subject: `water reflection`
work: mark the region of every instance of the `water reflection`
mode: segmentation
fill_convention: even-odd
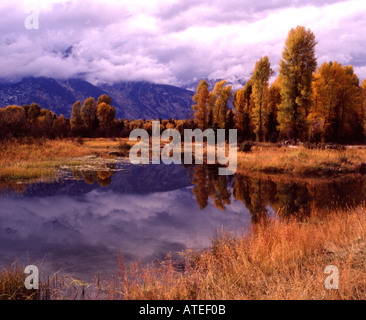
[[[92,171],[73,171],[73,176],[76,180],[80,180],[83,179],[87,184],[92,185],[96,182],[102,187],[107,187],[111,184],[112,180],[112,177],[115,172],[116,168],[115,164],[112,163],[107,165],[106,170]]]
[[[224,214],[212,203],[208,203],[203,215],[195,200],[191,178],[191,169],[186,170],[183,166],[150,165],[144,166],[123,165],[116,165],[116,171],[75,172],[67,179],[57,182],[27,185],[25,190],[20,196],[15,192],[9,192],[0,197],[0,265],[5,261],[17,259],[24,263],[36,263],[41,259],[45,259],[40,272],[51,273],[60,269],[69,274],[86,278],[98,272],[111,272],[116,266],[118,253],[122,254],[127,262],[140,260],[144,263],[163,258],[170,252],[175,256],[178,252],[190,247],[197,248],[207,247],[216,230],[223,228],[239,232],[250,223],[250,213],[238,202],[233,202]]]
[[[222,176],[218,176],[216,166],[201,165],[194,168],[192,176],[192,182],[195,186],[193,190],[197,203],[202,211],[207,205],[210,198],[217,209],[225,210],[231,202],[231,195],[235,199],[242,202],[251,214],[252,223],[255,223],[264,218],[268,217],[269,210],[274,211],[281,217],[287,217],[295,214],[300,217],[309,215],[311,209],[333,209],[360,206],[366,199],[365,186],[366,182],[366,178],[360,175],[335,179],[300,179],[294,180],[288,177],[281,176],[271,177],[254,177],[237,174],[232,177]]]
[[[61,181],[23,185],[19,196],[19,189],[0,196],[0,265],[5,261],[17,258],[25,263],[32,262],[45,258],[44,271],[52,272],[61,269],[70,274],[85,277],[102,271],[109,272],[115,268],[119,251],[129,262],[140,259],[144,263],[191,247],[198,248],[208,246],[215,231],[222,228],[238,232],[250,224],[266,218],[275,212],[282,218],[295,214],[308,215],[312,208],[354,207],[365,201],[365,178],[361,176],[328,180],[297,180],[281,177],[274,178],[245,176],[238,174],[234,176],[219,176],[217,167],[205,165],[198,166],[158,165],[136,166],[125,164],[118,164],[96,171],[76,171]]]

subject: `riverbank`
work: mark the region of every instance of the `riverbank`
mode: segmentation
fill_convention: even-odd
[[[337,176],[354,173],[365,173],[366,169],[366,148],[361,147],[353,148],[346,148],[345,150],[319,149],[307,149],[301,146],[297,147],[283,147],[272,144],[259,144],[251,148],[252,152],[238,152],[238,171],[242,173],[249,174],[255,172],[260,172],[270,174],[286,174],[296,176],[311,177],[318,177]]]
[[[91,168],[102,169],[108,164],[116,161],[116,156],[122,155],[127,156],[129,147],[134,144],[126,139],[118,139],[97,138],[93,139],[28,140],[18,141],[8,141],[0,145],[0,187],[4,188],[13,187],[20,183],[27,182],[49,181],[56,178],[61,169],[79,169],[90,170]],[[251,153],[238,152],[238,172],[245,174],[267,174],[276,175],[281,174],[293,177],[333,177],[366,172],[366,148],[348,148],[344,151],[330,150],[312,150],[301,147],[294,148],[286,147],[280,147],[274,144],[259,144],[252,147]]]
[[[60,169],[86,169],[94,168],[99,169],[109,163],[115,161],[115,157],[110,155],[110,152],[119,151],[120,143],[128,143],[126,139],[115,140],[99,138],[100,139],[64,139],[48,140],[44,139],[17,141],[8,141],[0,145],[0,184],[5,188],[9,186],[14,186],[20,182],[27,182],[48,181],[56,178]]]
[[[148,266],[142,266],[137,263],[129,268],[120,260],[118,269],[109,279],[99,279],[93,284],[79,286],[76,292],[70,293],[70,285],[60,279],[41,284],[41,290],[37,292],[29,292],[23,289],[24,277],[21,267],[2,269],[0,273],[0,298],[5,299],[34,299],[71,298],[77,293],[81,295],[84,289],[85,297],[99,299],[194,299],[307,299],[366,299],[366,275],[364,271],[366,264],[366,207],[347,211],[313,211],[310,217],[301,219],[269,219],[254,225],[251,229],[239,236],[234,236],[227,233],[213,239],[210,249],[198,252],[184,251],[185,264],[178,267],[170,259]],[[324,282],[329,275],[325,273],[326,266],[335,265],[339,271],[339,290],[326,290]],[[77,282],[73,281],[74,287],[77,288]],[[62,295],[63,285],[66,293]]]

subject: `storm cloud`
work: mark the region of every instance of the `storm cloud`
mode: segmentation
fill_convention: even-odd
[[[58,78],[80,77],[93,83],[142,80],[177,85],[183,85],[203,77],[218,79],[223,78],[233,82],[239,79],[248,79],[257,59],[264,55],[268,55],[275,70],[277,70],[285,40],[289,29],[303,24],[314,32],[318,41],[317,54],[319,65],[326,61],[337,61],[345,65],[352,64],[361,81],[366,77],[366,0],[342,1],[291,1],[287,0],[269,1],[217,0],[204,2],[193,0],[108,1],[88,0],[62,1],[4,1],[0,3],[0,78],[16,80],[26,76],[44,76]],[[39,11],[39,30],[27,30],[23,22],[33,9]]]

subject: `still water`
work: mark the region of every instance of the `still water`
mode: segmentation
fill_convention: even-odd
[[[5,190],[0,196],[0,264],[17,260],[25,264],[41,264],[41,273],[51,274],[57,271],[86,279],[98,273],[110,273],[116,268],[118,254],[122,255],[127,262],[140,261],[144,263],[163,258],[169,253],[176,257],[178,252],[188,248],[203,248],[209,246],[210,241],[218,230],[228,230],[239,233],[257,220],[271,216],[282,218],[295,214],[307,215],[312,208],[357,207],[366,199],[365,178],[358,176],[343,179],[294,181],[288,178],[270,179],[266,177],[256,178],[237,174],[229,177],[217,175],[217,168],[208,166],[158,165],[136,166],[128,164],[120,164],[113,167],[114,171],[86,172],[75,172],[57,182],[25,185],[19,190]]]

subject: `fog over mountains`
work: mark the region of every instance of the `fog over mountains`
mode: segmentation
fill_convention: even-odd
[[[70,117],[73,104],[78,100],[82,102],[89,97],[94,97],[96,100],[100,95],[105,94],[111,96],[113,105],[116,109],[116,116],[120,118],[139,119],[156,119],[160,118],[165,119],[171,118],[182,119],[186,119],[190,117],[192,103],[193,91],[169,85],[164,85],[145,82],[122,82],[111,85],[100,85],[96,86],[86,81],[79,79],[58,80],[50,78],[26,78],[18,82],[14,83],[2,81],[0,84],[0,107],[4,108],[9,105],[19,105],[30,104],[34,102],[39,104],[43,108],[50,109],[58,115],[62,114],[67,117]]]

